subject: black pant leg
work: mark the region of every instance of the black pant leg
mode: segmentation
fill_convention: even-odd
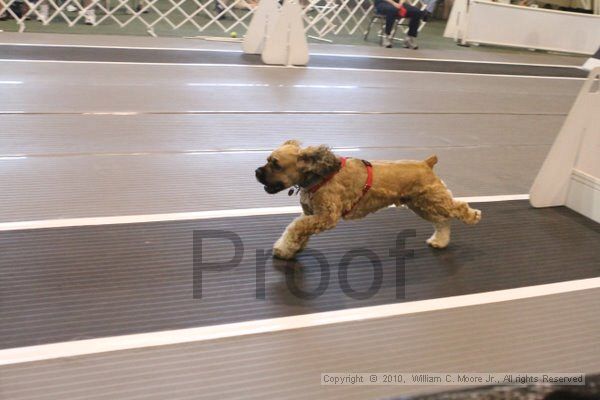
[[[376,4],[376,9],[378,13],[386,17],[385,34],[390,35],[398,17],[398,9],[391,4],[385,1],[381,1]]]
[[[411,5],[405,2],[403,5],[407,12],[405,17],[409,18],[409,26],[408,35],[413,37],[417,37],[418,33],[418,28],[419,28],[423,13],[420,9]]]

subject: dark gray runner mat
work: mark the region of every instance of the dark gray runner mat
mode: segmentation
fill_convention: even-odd
[[[498,400],[504,400],[508,398],[512,400],[600,400],[600,374],[592,374],[585,377],[585,384],[580,386],[555,384],[549,384],[502,386],[504,385],[471,388],[462,390],[448,391],[424,395],[400,397],[393,400],[471,400],[475,399]]]
[[[269,248],[294,215],[283,215],[172,222],[0,232],[0,349],[62,341],[202,326],[406,301],[420,300],[594,277],[600,275],[600,225],[565,208],[532,209],[525,200],[474,205],[483,210],[483,221],[475,227],[454,223],[453,242],[447,250],[433,250],[423,242],[432,232],[430,225],[406,210],[387,209],[360,221],[342,222],[336,229],[313,238],[311,248],[320,251],[329,264],[329,283],[318,297],[309,298],[293,294],[294,288],[314,293],[323,277],[318,262],[307,253],[301,254],[294,266],[268,259],[264,269],[257,268],[256,253]],[[202,299],[194,299],[193,258],[192,239],[194,230],[226,230],[237,233],[245,248],[240,265],[230,270],[205,270],[202,275]],[[368,299],[355,299],[339,286],[339,264],[345,252],[367,248],[381,261],[381,287]],[[347,270],[347,279],[353,291],[364,292],[373,284],[374,267],[366,258],[359,256],[351,261]],[[233,246],[229,240],[206,239],[202,248],[203,263],[225,261],[233,257]],[[402,231],[409,234],[405,249],[415,253],[405,261],[405,273],[396,274],[396,259],[389,254],[396,246],[396,235]],[[405,277],[405,285],[396,281],[397,276]],[[297,284],[286,284],[286,277]]]
[[[0,59],[82,61],[128,62],[147,63],[214,64],[263,65],[260,56],[233,52],[202,50],[123,49],[117,48],[54,46],[0,45]],[[366,57],[356,57],[329,55],[312,55],[308,66],[313,67],[418,71],[489,74],[566,77],[575,77],[584,78],[588,75],[586,71],[570,66],[542,66],[522,64],[504,64],[498,63],[405,59]]]

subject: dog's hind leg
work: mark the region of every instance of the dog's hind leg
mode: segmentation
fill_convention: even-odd
[[[471,208],[466,202],[455,200],[453,198],[453,205],[452,216],[457,219],[467,224],[475,224],[479,222],[481,218],[481,211],[476,209]]]
[[[436,212],[436,207],[431,207],[431,204],[421,201],[410,201],[405,204],[414,212],[422,218],[433,223],[434,228],[434,232],[431,237],[426,240],[426,243],[432,247],[437,248],[443,248],[447,247],[450,241],[451,227],[451,221],[449,215],[445,213]]]
[[[480,221],[481,215],[481,211],[470,208],[467,203],[453,199],[451,193],[440,180],[440,183],[426,188],[407,202],[407,206],[417,214],[426,220],[432,222],[435,230],[432,236],[426,240],[427,244],[435,248],[443,248],[447,247],[450,241],[451,223],[451,218],[456,218],[468,224],[474,224]]]
[[[432,247],[437,248],[443,248],[447,247],[450,241],[451,225],[451,221],[448,219],[433,223],[434,227],[434,232],[430,238],[426,240],[426,243]]]
[[[447,201],[448,199],[452,202],[450,207],[451,211],[451,216],[467,224],[474,224],[478,223],[481,218],[481,211],[476,209],[472,209],[466,202],[457,200],[453,198],[452,192],[450,191],[442,180],[439,180],[441,184],[445,190],[445,191],[438,186],[436,190],[439,197]]]

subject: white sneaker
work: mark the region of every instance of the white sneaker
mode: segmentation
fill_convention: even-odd
[[[84,21],[86,25],[93,25],[97,22],[96,21],[95,11],[92,9],[88,10],[84,13]]]
[[[386,35],[384,35],[382,39],[382,46],[388,48],[392,48],[392,41],[390,36]]]
[[[44,23],[48,20],[49,12],[49,5],[47,4],[43,4],[39,6],[38,13],[36,20],[41,22]]]
[[[404,47],[407,48],[414,49],[414,50],[418,49],[418,45],[415,38],[407,35],[404,40]]]
[[[66,8],[66,11],[69,12],[75,12],[79,9],[78,8],[71,4],[68,4]]]

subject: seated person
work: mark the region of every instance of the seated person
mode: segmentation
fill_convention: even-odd
[[[392,48],[392,40],[391,33],[398,18],[409,18],[409,29],[404,40],[404,47],[414,49],[418,49],[416,38],[418,34],[418,30],[423,13],[419,8],[415,7],[408,3],[398,3],[392,0],[375,0],[375,6],[377,13],[386,17],[385,32],[382,42],[382,46],[389,48]]]

